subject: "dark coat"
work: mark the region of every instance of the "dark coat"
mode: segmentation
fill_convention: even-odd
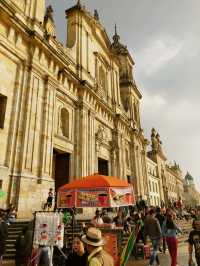
[[[158,219],[157,219],[154,217],[152,217],[148,215],[145,220],[144,225],[144,230],[145,238],[148,234],[151,240],[155,240],[158,239],[158,240],[162,238],[162,233],[160,225]]]
[[[22,233],[18,236],[15,244],[16,252],[15,259],[16,265],[20,265],[25,264],[26,266],[31,256],[32,248],[32,244],[33,232],[32,228],[28,227],[27,227],[25,228],[24,228]]]
[[[6,222],[2,220],[1,222],[0,220],[0,257],[5,254],[6,246],[6,242],[8,235],[8,227],[6,223],[4,223]]]
[[[70,253],[66,261],[66,264],[64,265],[69,266],[73,266],[71,265],[78,266],[87,266],[87,253],[84,253],[83,256],[81,256],[77,255],[74,251],[73,253]]]

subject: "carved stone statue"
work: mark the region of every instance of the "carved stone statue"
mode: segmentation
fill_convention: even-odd
[[[161,147],[162,143],[160,139],[160,136],[157,132],[156,139],[157,139],[158,151],[162,151],[162,145]]]
[[[53,9],[51,5],[49,5],[46,9],[45,18],[44,16],[44,21],[48,19],[51,19],[54,23],[53,14]]]
[[[104,125],[99,125],[98,128],[97,132],[95,134],[96,148],[97,151],[99,151],[101,145],[102,145],[104,138],[105,130],[103,126]]]
[[[101,140],[103,140],[104,131],[104,127],[101,125],[99,125],[98,129],[95,135],[96,137],[96,139]]]
[[[53,16],[53,9],[51,5],[47,7],[46,10],[46,11],[44,19],[44,24],[45,32],[46,36],[51,36],[55,37],[56,33],[55,35],[55,26]]]
[[[154,128],[152,128],[151,138],[152,146],[151,144],[152,150],[153,151],[158,151],[158,141],[156,137],[156,132]]]

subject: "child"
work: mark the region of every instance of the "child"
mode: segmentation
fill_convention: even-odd
[[[47,202],[46,203],[44,209],[48,208],[48,212],[52,207],[53,201],[53,195],[54,197],[53,190],[54,189],[50,188],[48,194]]]

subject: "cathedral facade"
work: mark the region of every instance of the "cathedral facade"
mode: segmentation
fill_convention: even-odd
[[[45,11],[45,0],[36,1],[16,0],[0,0],[0,95],[0,181],[1,189],[7,192],[6,197],[0,199],[1,206],[5,207],[10,203],[14,203],[18,207],[19,216],[26,217],[36,210],[40,210],[46,200],[49,188],[57,189],[64,184],[74,179],[98,172],[102,174],[116,176],[133,184],[136,197],[148,198],[147,148],[148,142],[144,136],[140,120],[140,103],[142,96],[133,77],[134,71],[134,61],[127,48],[121,42],[116,29],[111,42],[99,20],[97,10],[92,16],[78,0],[76,5],[66,11],[66,20],[67,42],[64,46],[57,40],[52,8],[49,6]]]

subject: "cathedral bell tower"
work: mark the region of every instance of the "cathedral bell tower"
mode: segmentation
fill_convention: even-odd
[[[120,37],[117,32],[117,28],[115,24],[115,33],[113,37],[113,42],[111,46],[111,50],[117,57],[120,63],[120,81],[119,79],[120,87],[120,92],[121,100],[123,107],[124,110],[126,114],[136,127],[139,128],[141,127],[140,122],[140,114],[139,107],[140,99],[143,97],[138,89],[133,77],[133,67],[135,63],[134,62],[126,46],[120,43]]]

